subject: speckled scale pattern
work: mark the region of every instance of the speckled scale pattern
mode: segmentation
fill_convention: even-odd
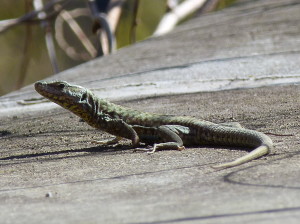
[[[141,140],[154,143],[158,142],[162,142],[161,146],[168,146],[167,143],[163,143],[162,133],[167,134],[167,138],[174,136],[179,141],[175,142],[170,142],[170,146],[175,146],[178,142],[178,149],[182,150],[182,145],[206,145],[235,146],[258,147],[248,154],[232,162],[216,166],[215,168],[226,168],[238,165],[260,157],[270,152],[273,148],[272,140],[266,135],[260,132],[243,128],[220,124],[216,124],[206,121],[190,117],[163,115],[142,112],[114,104],[106,100],[99,98],[89,90],[81,86],[73,85],[63,81],[53,81],[51,82],[39,82],[35,83],[35,88],[40,94],[74,113],[86,121],[89,125],[114,135],[130,139],[135,145]],[[162,129],[167,132],[164,133]]]

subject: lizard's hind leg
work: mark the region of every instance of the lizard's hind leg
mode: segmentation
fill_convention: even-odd
[[[161,138],[163,142],[161,143],[154,144],[153,150],[152,150],[147,153],[153,153],[157,150],[162,150],[166,149],[171,150],[183,150],[186,148],[183,146],[183,142],[181,138],[178,134],[178,128],[182,127],[181,126],[177,127],[179,125],[164,125],[157,128],[157,135]]]

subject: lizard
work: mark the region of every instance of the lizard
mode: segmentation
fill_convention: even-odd
[[[239,123],[224,123],[218,124],[204,120],[186,116],[162,115],[153,113],[143,112],[115,104],[105,99],[100,98],[94,94],[91,90],[77,85],[70,84],[64,81],[39,81],[34,84],[36,91],[44,97],[70,111],[81,118],[88,124],[93,127],[99,129],[115,136],[115,139],[104,141],[94,141],[95,143],[104,144],[113,144],[117,143],[123,138],[131,140],[133,147],[137,147],[140,143],[153,144],[153,149],[143,149],[153,154],[157,150],[171,149],[182,150],[187,146],[197,145],[198,146],[219,146],[242,147],[250,147],[254,149],[247,154],[233,161],[213,166],[212,167],[216,169],[221,169],[228,168],[240,165],[268,154],[273,148],[273,142],[266,134],[257,131],[244,128]]]

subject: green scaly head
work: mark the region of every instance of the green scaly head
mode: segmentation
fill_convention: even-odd
[[[86,120],[88,115],[91,111],[92,107],[89,102],[89,98],[92,98],[93,93],[86,89],[80,86],[70,84],[64,81],[51,81],[53,82],[37,81],[34,86],[37,92],[48,99],[57,104],[79,116],[85,120]]]

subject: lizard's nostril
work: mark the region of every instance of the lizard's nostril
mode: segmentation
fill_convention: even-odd
[[[38,90],[38,93],[40,89],[41,91],[42,86],[42,82],[39,81],[35,83],[34,86],[37,92]]]

